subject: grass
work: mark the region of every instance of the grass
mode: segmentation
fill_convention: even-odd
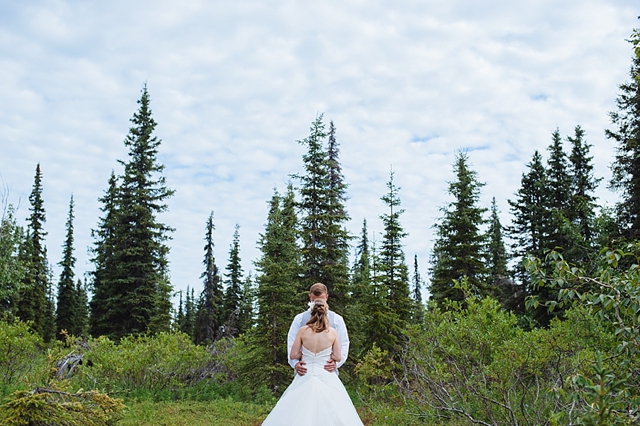
[[[273,405],[258,404],[233,401],[229,399],[221,399],[212,401],[166,401],[154,402],[150,401],[126,402],[127,408],[124,417],[117,425],[121,426],[255,426],[260,426],[271,409]],[[430,424],[408,415],[402,408],[382,405],[374,407],[358,407],[358,411],[365,426],[386,426],[391,425],[414,426],[425,426]]]
[[[147,401],[126,403],[127,407],[124,418],[117,424],[124,426],[148,426],[153,425],[164,426],[259,426],[270,411],[271,406],[252,404],[221,399],[208,402],[192,401],[166,402],[168,401],[155,402]]]

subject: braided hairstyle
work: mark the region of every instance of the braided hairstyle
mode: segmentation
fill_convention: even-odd
[[[314,332],[318,333],[329,329],[330,325],[328,314],[328,305],[325,301],[321,300],[316,300],[311,310],[311,316],[307,323]]]

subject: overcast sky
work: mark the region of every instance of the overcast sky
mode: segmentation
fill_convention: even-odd
[[[392,166],[405,212],[400,219],[407,232],[405,251],[409,264],[417,253],[422,275],[428,277],[428,260],[434,237],[432,226],[441,215],[439,208],[451,200],[446,191],[456,150],[466,150],[480,181],[485,182],[481,203],[487,208],[495,195],[504,226],[510,219],[507,201],[519,187],[520,177],[536,148],[545,154],[556,127],[565,138],[580,123],[592,148],[597,176],[605,178],[597,193],[602,204],[613,204],[618,197],[605,188],[615,147],[604,135],[620,84],[627,80],[632,51],[625,39],[640,25],[638,0],[408,1],[359,0],[293,1],[22,1],[0,1],[0,180],[11,203],[18,206],[19,221],[24,225],[37,162],[42,166],[49,262],[56,264],[60,261],[70,194],[75,198],[76,275],[92,269],[86,252],[100,215],[98,198],[104,194],[111,171],[123,172],[117,160],[128,160],[123,142],[145,81],[150,92],[167,184],[177,191],[161,220],[175,228],[170,255],[172,282],[177,291],[193,285],[200,292],[205,222],[210,211],[214,211],[216,264],[224,270],[235,223],[240,225],[241,255],[245,272],[252,271],[259,252],[255,246],[266,220],[267,204],[275,188],[283,192],[291,174],[301,172],[304,147],[295,142],[308,136],[310,124],[320,112],[336,124],[348,194],[349,229],[357,235],[366,217],[372,237],[380,240],[382,200]]]

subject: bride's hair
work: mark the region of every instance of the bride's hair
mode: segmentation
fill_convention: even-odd
[[[328,315],[328,305],[325,301],[321,300],[316,300],[311,310],[311,316],[309,320],[305,325],[309,325],[312,330],[317,333],[327,330],[330,326]]]

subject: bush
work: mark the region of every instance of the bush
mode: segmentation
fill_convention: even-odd
[[[0,411],[0,419],[2,424],[8,426],[107,426],[114,425],[121,416],[124,406],[120,400],[114,399],[102,393],[95,391],[79,391],[75,393],[70,393],[54,387],[38,388],[31,391],[19,391],[12,394],[11,400],[4,405]]]
[[[0,321],[0,381],[4,384],[14,384],[35,368],[35,361],[40,355],[40,349],[43,343],[39,335],[31,332],[29,324],[18,321],[8,322]]]
[[[84,388],[105,390],[109,393],[120,393],[129,394],[134,391],[155,395],[159,395],[164,392],[177,390],[196,383],[210,375],[216,369],[212,365],[213,360],[206,348],[194,345],[186,334],[176,333],[161,333],[154,336],[125,337],[118,344],[105,337],[90,340],[84,354],[83,364],[72,379],[74,383]]]
[[[595,350],[607,350],[614,346],[611,333],[584,309],[568,312],[566,321],[553,321],[549,329],[540,329],[527,332],[516,327],[516,316],[501,309],[497,301],[486,299],[481,301],[469,300],[466,308],[444,312],[436,309],[428,310],[423,330],[415,327],[407,333],[408,340],[401,358],[402,370],[396,379],[412,410],[421,416],[440,420],[463,419],[469,422],[490,425],[545,425],[557,412],[566,412],[572,401],[566,380],[576,374],[586,371],[590,366],[584,361],[595,360]]]

